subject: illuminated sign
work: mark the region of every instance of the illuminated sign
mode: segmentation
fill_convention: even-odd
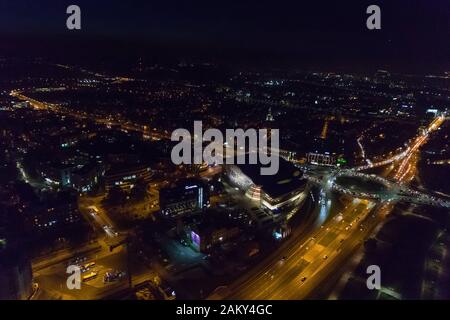
[[[199,188],[198,197],[198,207],[201,208],[202,208],[203,204],[203,188]]]
[[[198,250],[200,247],[200,236],[193,231],[191,231],[191,238],[192,242],[196,248]]]

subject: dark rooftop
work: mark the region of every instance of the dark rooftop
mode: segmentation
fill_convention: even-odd
[[[304,187],[306,183],[306,179],[303,178],[303,172],[292,164],[284,159],[280,158],[279,169],[278,173],[275,175],[261,175],[260,170],[262,166],[261,164],[239,164],[237,165],[245,175],[247,175],[256,185],[261,186],[263,190],[273,198],[277,198],[296,189]]]

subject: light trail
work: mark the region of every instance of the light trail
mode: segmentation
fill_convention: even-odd
[[[28,101],[35,110],[46,110],[84,120],[89,119],[94,121],[98,124],[108,126],[106,127],[117,126],[121,130],[126,132],[131,131],[141,133],[145,139],[151,137],[157,140],[164,139],[170,139],[170,135],[168,133],[155,131],[155,129],[151,130],[148,126],[138,124],[122,119],[117,119],[113,121],[112,119],[103,117],[99,115],[91,114],[81,111],[69,110],[58,105],[38,101],[26,96],[17,90],[11,90],[10,95],[24,101]]]
[[[373,165],[372,161],[370,159],[366,158],[366,153],[361,141],[365,137],[361,136],[357,139],[357,143],[361,151],[361,155],[364,160],[366,161],[368,165]]]
[[[370,169],[390,164],[397,161],[402,160],[407,157],[412,153],[416,151],[426,140],[429,136],[430,133],[438,129],[442,123],[446,120],[445,115],[440,116],[435,118],[430,124],[423,134],[416,138],[412,146],[408,146],[406,150],[396,155],[385,160],[366,165],[357,167],[356,166],[353,170],[359,171],[364,170]]]

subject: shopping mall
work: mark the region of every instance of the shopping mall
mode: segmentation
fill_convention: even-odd
[[[309,188],[308,182],[303,176],[303,172],[292,164],[280,158],[280,165],[279,172],[275,175],[260,175],[260,164],[243,164],[225,165],[225,172],[231,184],[244,192],[247,197],[255,201],[260,202],[261,207],[269,209],[274,213],[281,213],[295,205],[297,207],[303,203],[307,196]]]

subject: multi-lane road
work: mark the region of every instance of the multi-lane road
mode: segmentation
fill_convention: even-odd
[[[124,119],[115,119],[88,113],[78,110],[73,110],[54,104],[39,101],[25,95],[20,90],[11,90],[10,95],[23,101],[28,101],[35,110],[48,111],[69,116],[78,119],[89,119],[95,121],[97,124],[109,127],[117,127],[126,132],[138,132],[148,139],[169,139],[170,135],[166,132],[162,132],[144,125],[140,125]]]
[[[354,199],[348,201],[347,205],[336,215],[310,234],[306,240],[278,252],[278,259],[269,260],[266,265],[254,269],[251,275],[247,275],[244,281],[239,280],[222,291],[210,297],[214,299],[221,298],[248,300],[263,299],[304,299],[310,297],[313,292],[319,288],[321,283],[331,276],[344,265],[355,251],[370,236],[374,229],[393,209],[394,204],[389,202],[379,204],[366,200]],[[411,181],[417,172],[418,150],[427,140],[430,133],[438,128],[445,121],[442,116],[433,121],[425,132],[413,140],[407,148],[407,152],[386,163],[393,164],[387,173],[391,179],[400,183],[406,183]]]
[[[374,204],[365,200],[354,200],[348,206],[344,208],[343,213],[328,221],[324,224],[305,241],[297,246],[290,247],[283,253],[280,259],[269,265],[247,281],[235,287],[231,286],[229,298],[254,300],[259,299],[303,299],[314,289],[318,278],[325,276],[324,268],[339,255],[343,254],[343,251],[349,251],[354,244],[358,244],[361,240],[364,228],[360,226],[360,221],[364,220],[373,208]],[[348,245],[350,241],[352,245]]]

